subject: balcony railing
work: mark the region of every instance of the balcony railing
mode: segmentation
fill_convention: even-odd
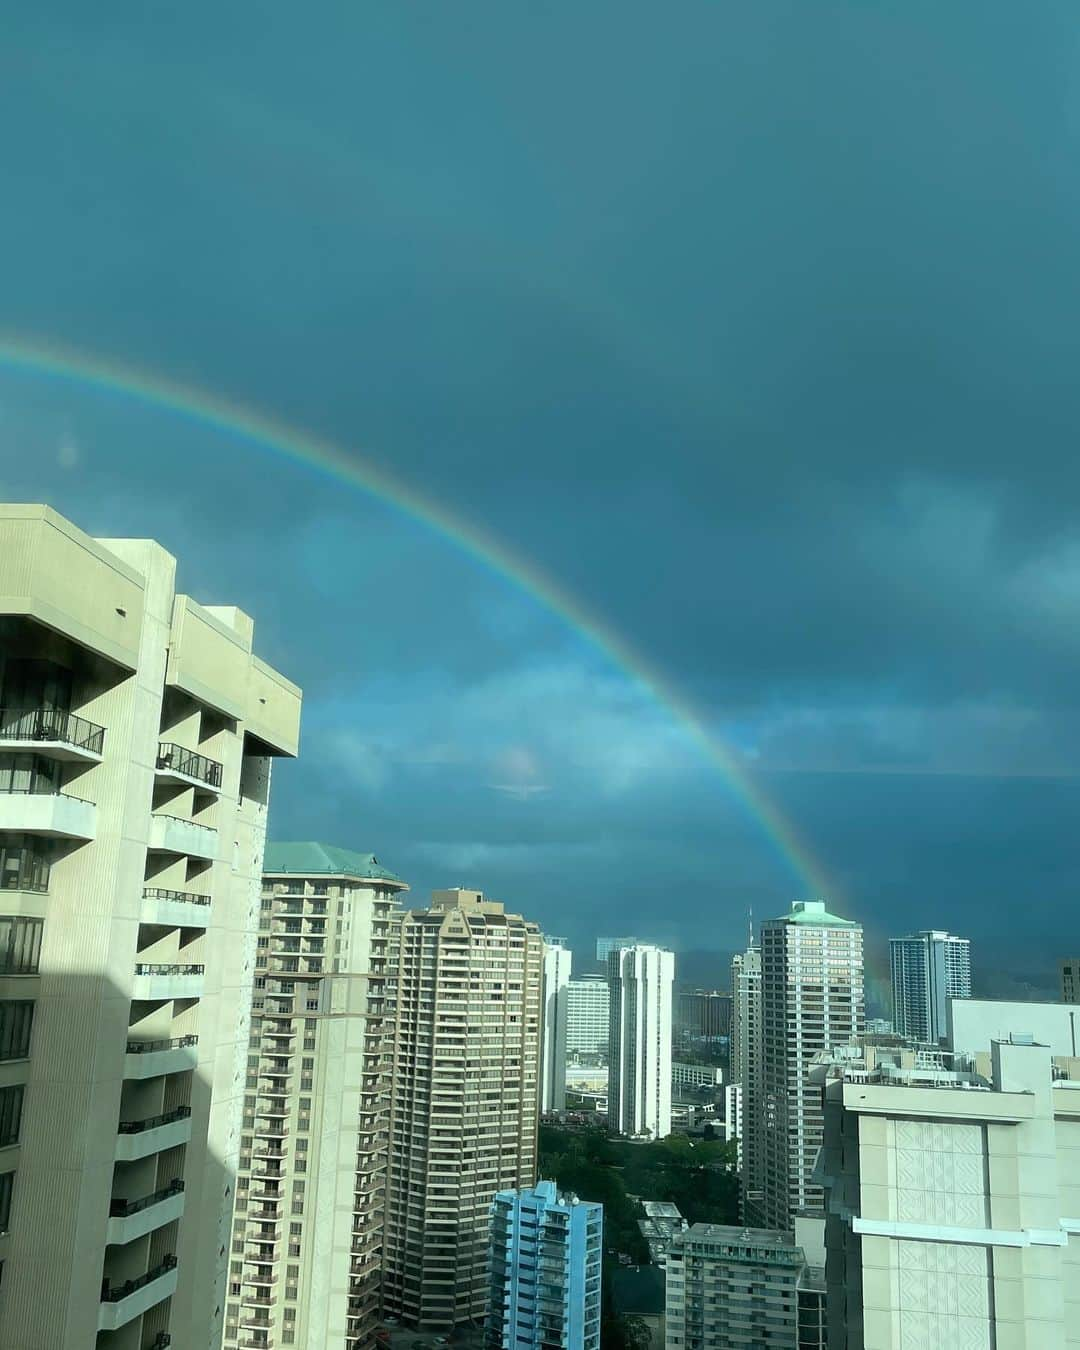
[[[196,1045],[199,1039],[197,1035],[186,1035],[176,1038],[156,1040],[128,1040],[126,1047],[127,1053],[137,1054],[142,1053],[150,1053]]]
[[[163,1126],[187,1118],[191,1117],[191,1106],[184,1105],[166,1113],[139,1120],[123,1121],[119,1123],[118,1130],[119,1134],[135,1134]]]
[[[107,1280],[103,1281],[101,1301],[112,1303],[121,1301],[176,1268],[178,1259],[173,1255],[167,1255],[160,1264],[133,1280],[127,1280],[123,1284],[113,1285]]]
[[[102,754],[105,729],[81,717],[59,709],[41,708],[28,710],[0,709],[0,741],[17,741],[41,743],[58,742],[71,745],[97,755]]]
[[[136,1200],[130,1201],[121,1198],[113,1199],[110,1203],[109,1216],[123,1218],[129,1217],[184,1191],[184,1181],[178,1178],[159,1190]]]
[[[143,898],[209,906],[212,898],[208,895],[156,887],[143,887]]]
[[[136,963],[134,970],[135,975],[161,976],[203,975],[206,967],[202,964],[146,963]]]
[[[158,748],[157,769],[170,769],[187,777],[196,779],[215,789],[221,787],[223,767],[221,763],[174,743],[160,742]]]

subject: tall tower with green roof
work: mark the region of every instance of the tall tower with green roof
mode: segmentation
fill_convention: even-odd
[[[807,1082],[807,1070],[815,1054],[849,1040],[864,1029],[863,933],[860,924],[829,912],[822,901],[795,901],[789,914],[761,924],[761,997],[762,1010],[761,1103],[764,1156],[762,1209],[764,1221],[770,1228],[789,1229],[795,1216],[823,1213],[823,1193],[813,1176],[823,1134],[823,1112],[819,1089]]]

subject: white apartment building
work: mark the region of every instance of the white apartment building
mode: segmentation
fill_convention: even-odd
[[[794,1350],[820,1350],[824,1345],[824,1284],[799,1231],[794,1232],[698,1223],[673,1237],[666,1256],[665,1344],[668,1350]],[[820,1219],[811,1235],[816,1245],[820,1240]],[[797,1221],[800,1230],[809,1225],[807,1220]]]
[[[488,1249],[490,1210],[496,1191],[529,1188],[536,1181],[543,945],[539,927],[472,890],[434,891],[430,909],[405,911],[392,922],[388,958],[387,1017],[392,1046],[389,1155],[384,1232],[384,1310],[417,1330],[442,1331],[485,1317],[489,1296]]]
[[[735,1139],[737,1146],[737,1165],[741,1176],[744,1152],[743,1138],[744,1134],[744,1089],[738,1084],[730,1083],[724,1087],[725,1139],[728,1143]]]
[[[311,841],[271,843],[266,846],[236,1203],[231,1246],[225,1346],[370,1348],[378,1325],[387,1139],[388,1084],[383,1014],[388,925],[406,885],[371,855]]]
[[[544,948],[542,1002],[541,1111],[546,1112],[565,1110],[566,1098],[568,984],[571,976],[572,952],[559,939],[544,936]]]
[[[826,1185],[827,1311],[830,1350],[906,1350],[910,1347],[982,1347],[1000,1350],[1066,1350],[1080,1340],[1080,1059],[1058,1059],[1026,1037],[995,1042],[976,1057],[978,1072],[909,1070],[866,1065],[833,1073],[825,1085],[825,1140],[819,1171]],[[1016,1025],[1023,1023],[1026,1004],[1000,1005]]]
[[[861,1032],[864,1014],[862,929],[858,924],[829,913],[821,901],[795,902],[788,916],[767,921],[761,926],[762,1084],[764,1159],[762,1211],[769,1228],[788,1229],[796,1215],[821,1213],[823,1191],[812,1175],[822,1141],[823,1120],[820,1090],[807,1082],[807,1072],[814,1055]]]
[[[567,985],[567,1054],[572,1059],[581,1055],[607,1055],[609,1044],[610,1018],[610,992],[606,975],[585,975],[578,978],[571,978]]]
[[[612,950],[609,956],[610,1022],[608,1124],[618,1133],[663,1138],[671,1133],[672,1019],[672,994],[674,975],[674,953],[656,946],[640,946]]]
[[[936,930],[923,930],[910,936],[890,939],[890,958],[893,1000],[893,1028],[897,1034],[922,1043],[936,1043],[947,1035],[947,1009],[949,999],[970,998],[972,994],[970,940]]]
[[[740,1217],[747,1224],[760,1223],[763,1210],[765,1156],[762,1056],[761,951],[752,946],[732,959],[732,976],[731,1079],[741,1088],[740,1177]]]
[[[233,607],[203,607],[175,589],[176,560],[153,541],[93,539],[45,506],[1,506],[0,513],[0,1341],[12,1350],[159,1350],[163,1347],[214,1347],[221,1340],[231,1212],[237,1168],[271,759],[297,751],[300,691],[253,655],[251,618]]]

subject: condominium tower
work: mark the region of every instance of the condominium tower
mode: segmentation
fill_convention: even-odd
[[[740,1177],[740,1217],[748,1224],[761,1223],[764,1188],[764,1106],[762,1078],[761,953],[759,949],[752,946],[732,959],[732,979],[731,1078],[741,1089],[741,1124],[739,1159]]]
[[[176,559],[150,540],[95,540],[43,506],[0,506],[0,1136],[0,1345],[25,1350],[134,1350],[215,1346],[221,1339],[233,1190],[236,1180],[271,759],[297,750],[300,691],[252,654],[253,620],[232,607],[204,607],[175,590]]]
[[[231,1247],[225,1346],[335,1346],[364,1350],[373,1345],[379,1310],[388,1090],[382,1018],[388,924],[405,884],[370,855],[312,841],[266,845],[237,1194]]]
[[[821,1213],[822,1191],[812,1176],[823,1136],[821,1091],[807,1082],[807,1070],[814,1055],[861,1032],[864,1013],[862,929],[858,924],[828,913],[821,901],[794,902],[789,915],[765,922],[761,927],[762,1073],[764,1160],[762,1211],[767,1227],[787,1230],[796,1214]]]
[[[430,909],[404,911],[391,925],[388,959],[387,1014],[391,1045],[390,1139],[384,1239],[384,1310],[419,1330],[440,1331],[486,1316],[489,1288],[487,1263],[491,1205],[496,1191],[530,1186],[536,1179],[542,966],[543,956],[540,928],[473,890],[434,891]]]
[[[609,1046],[610,998],[607,975],[589,975],[570,979],[567,985],[567,1052],[569,1056],[607,1054]]]
[[[545,1112],[563,1110],[566,1105],[567,1025],[568,990],[572,961],[572,952],[561,940],[544,935],[544,951],[542,997],[541,1095],[541,1110]]]
[[[631,935],[622,937],[600,937],[595,940],[595,957],[598,962],[606,963],[612,952],[639,945],[639,940]]]
[[[603,1243],[603,1207],[600,1203],[580,1201],[575,1195],[558,1193],[554,1182],[542,1179],[532,1189],[499,1191],[494,1199],[491,1230],[491,1292],[485,1342],[487,1350],[599,1350],[601,1314],[601,1270]]]
[[[651,945],[612,950],[609,957],[610,1015],[608,1119],[610,1127],[619,1133],[664,1138],[671,1132],[671,1089],[672,1067],[671,1038],[674,953]]]
[[[915,934],[889,940],[893,999],[893,1028],[897,1034],[919,1042],[936,1043],[947,1033],[947,1006],[949,998],[970,998],[972,994],[970,940],[935,930],[924,930]]]
[[[676,1029],[692,1038],[711,1041],[730,1037],[732,1014],[732,998],[730,994],[714,990],[683,991],[677,994],[675,1019]]]

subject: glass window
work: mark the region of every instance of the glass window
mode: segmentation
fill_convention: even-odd
[[[0,889],[14,889],[44,892],[48,889],[50,852],[47,845],[21,834],[0,835]]]
[[[0,1088],[0,1148],[18,1143],[24,1089],[23,1085],[15,1085]]]
[[[0,1234],[7,1233],[9,1226],[11,1199],[14,1177],[14,1171],[0,1174]]]
[[[11,974],[24,974],[37,973],[39,967],[40,949],[43,926],[43,920],[38,918],[0,915],[0,972]]]
[[[0,1062],[9,1060],[25,1058],[29,1055],[30,1036],[33,1017],[34,1004],[32,1000],[1,1000],[0,1005]]]

